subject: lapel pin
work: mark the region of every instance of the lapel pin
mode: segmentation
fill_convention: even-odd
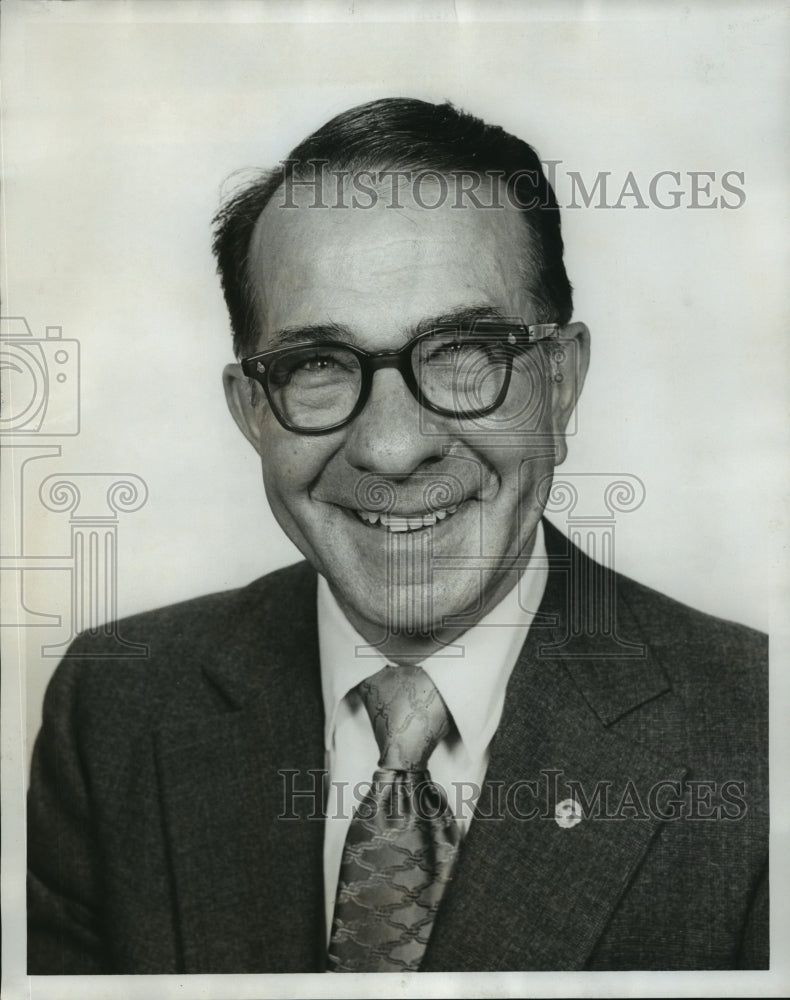
[[[560,828],[565,829],[570,829],[582,821],[582,812],[581,805],[574,798],[570,798],[560,801],[555,808],[555,821]]]

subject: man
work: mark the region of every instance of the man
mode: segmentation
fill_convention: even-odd
[[[235,590],[125,621],[123,634],[150,647],[147,662],[91,662],[87,642],[78,640],[51,683],[34,760],[30,807],[29,967],[32,973],[762,968],[767,965],[767,786],[765,643],[751,630],[702,615],[592,563],[542,517],[588,361],[589,331],[573,321],[557,204],[534,150],[523,142],[454,108],[387,99],[342,113],[296,148],[284,165],[235,196],[218,216],[215,247],[239,360],[224,372],[229,409],[258,454],[271,510],[308,560]]]

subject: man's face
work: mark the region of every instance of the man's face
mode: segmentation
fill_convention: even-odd
[[[564,455],[562,435],[586,366],[586,331],[580,325],[574,334],[582,350],[567,350],[559,368],[551,372],[548,347],[531,347],[515,365],[505,404],[488,417],[462,421],[432,413],[418,405],[396,369],[377,370],[366,407],[348,426],[322,436],[300,435],[280,426],[260,391],[253,400],[237,366],[229,366],[225,381],[232,413],[260,455],[266,492],[275,517],[290,538],[327,581],[348,618],[369,641],[378,641],[387,628],[430,632],[448,625],[447,616],[466,615],[476,620],[499,601],[518,579],[506,557],[529,554],[542,507],[537,491]],[[515,209],[488,211],[471,207],[453,208],[451,198],[432,211],[418,206],[404,190],[401,209],[392,209],[382,196],[373,208],[313,209],[309,193],[296,209],[284,209],[277,194],[261,216],[252,240],[251,256],[261,329],[257,352],[281,346],[285,333],[289,343],[321,339],[321,329],[329,327],[346,342],[372,352],[397,350],[433,321],[482,310],[532,323],[536,320],[521,270],[527,230]],[[364,516],[380,508],[382,489],[389,498],[389,511],[411,519],[388,526]],[[423,184],[422,202],[433,203]]]

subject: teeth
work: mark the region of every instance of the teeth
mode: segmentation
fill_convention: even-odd
[[[447,516],[455,513],[458,509],[458,505],[433,511],[423,515],[393,515],[382,513],[366,511],[360,509],[356,510],[357,515],[362,521],[371,525],[380,524],[391,532],[398,533],[417,530],[430,526],[434,526],[438,521],[444,520]]]

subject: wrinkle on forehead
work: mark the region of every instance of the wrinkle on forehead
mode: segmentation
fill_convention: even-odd
[[[276,193],[254,227],[249,256],[250,281],[259,318],[263,319],[286,298],[315,295],[322,288],[331,296],[340,286],[351,299],[369,294],[372,283],[390,287],[401,278],[422,287],[441,281],[444,262],[458,257],[458,246],[475,248],[468,261],[470,287],[500,287],[508,276],[518,275],[519,292],[524,288],[523,274],[530,236],[519,212],[511,206],[489,210],[466,205],[455,207],[449,197],[438,210],[417,205],[406,191],[399,192],[399,208],[391,208],[391,192],[386,190],[372,208],[350,207],[315,207],[312,190],[297,189],[294,194],[295,207],[285,208]],[[436,200],[425,183],[422,198],[429,206]],[[332,252],[324,255],[316,249],[322,245],[332,246]]]

